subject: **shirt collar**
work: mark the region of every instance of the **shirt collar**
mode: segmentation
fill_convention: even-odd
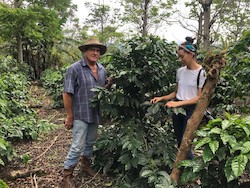
[[[84,67],[88,66],[85,59],[83,57],[80,62],[80,64]],[[96,63],[98,68],[100,67],[98,62]]]

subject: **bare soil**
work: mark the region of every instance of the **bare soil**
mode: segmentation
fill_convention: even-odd
[[[71,143],[71,131],[66,130],[63,125],[65,114],[63,109],[53,109],[51,100],[46,95],[45,90],[38,86],[32,86],[33,103],[37,104],[31,104],[36,110],[38,114],[41,118],[57,125],[57,128],[51,132],[40,136],[37,140],[33,141],[29,140],[13,143],[17,156],[25,155],[30,156],[30,159],[26,165],[19,157],[14,158],[8,165],[3,168],[0,168],[0,179],[4,180],[10,188],[54,188],[59,187],[62,180],[63,168],[63,164]],[[89,177],[81,172],[77,166],[74,172],[77,187],[82,188],[104,188],[111,184],[110,178],[100,174],[93,178]]]

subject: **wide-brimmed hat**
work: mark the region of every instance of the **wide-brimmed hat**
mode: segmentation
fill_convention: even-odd
[[[88,48],[93,47],[98,47],[100,50],[100,54],[102,55],[107,51],[107,47],[105,45],[101,44],[98,38],[91,38],[87,40],[86,41],[83,45],[82,45],[78,47],[82,52],[85,52]]]

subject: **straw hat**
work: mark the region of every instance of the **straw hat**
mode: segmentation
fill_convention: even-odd
[[[82,45],[78,47],[82,52],[85,52],[88,48],[92,47],[96,47],[100,48],[100,54],[102,55],[107,51],[107,47],[105,45],[101,44],[99,40],[97,39],[99,38],[91,38],[87,40],[86,41],[83,45]]]

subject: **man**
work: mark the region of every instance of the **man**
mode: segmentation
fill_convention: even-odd
[[[97,86],[102,86],[108,88],[110,87],[112,83],[111,79],[107,79],[107,73],[105,69],[101,64],[97,62],[101,56],[106,52],[107,48],[105,45],[101,44],[97,38],[90,38],[81,46],[79,48],[83,53],[83,59],[71,65],[67,71],[64,80],[64,90],[63,97],[64,107],[66,111],[65,127],[69,130],[73,127],[73,138],[71,147],[64,163],[63,184],[62,182],[64,188],[71,187],[69,188],[75,187],[73,179],[73,171],[80,158],[81,170],[90,176],[94,176],[96,174],[90,165],[90,160],[93,150],[93,146],[97,138],[97,130],[99,121],[101,116],[99,107],[91,107],[91,100],[95,94],[90,90]]]

